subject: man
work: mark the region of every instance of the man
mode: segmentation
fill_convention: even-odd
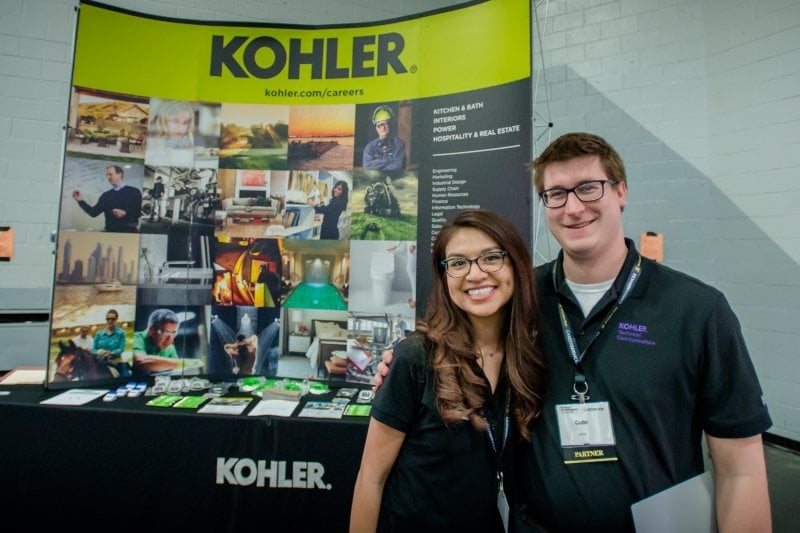
[[[364,169],[383,170],[401,170],[405,168],[405,142],[396,136],[393,131],[395,115],[391,107],[383,105],[378,107],[373,111],[372,122],[376,130],[378,137],[368,143],[364,150],[362,165]]]
[[[144,375],[162,372],[170,372],[180,367],[181,362],[174,344],[175,337],[177,336],[180,320],[176,313],[169,309],[157,309],[149,315],[147,329],[134,333],[133,358],[133,369],[135,374]]]
[[[112,188],[101,195],[97,203],[93,207],[86,203],[78,190],[73,191],[72,196],[89,216],[95,217],[102,213],[105,217],[105,231],[112,232],[137,232],[142,202],[141,192],[136,188],[128,186],[124,183],[124,170],[119,166],[113,165],[106,168],[105,173],[108,181]]]
[[[157,176],[154,182],[152,193],[153,202],[149,221],[160,220],[162,213],[162,202],[165,190],[165,188],[161,176]]]
[[[121,377],[127,377],[131,375],[131,370],[129,365],[123,360],[122,356],[126,343],[126,334],[124,330],[117,325],[118,317],[118,312],[114,309],[109,309],[105,315],[106,327],[95,335],[92,345],[91,351],[97,356],[101,358],[105,358],[109,366],[116,369]]]
[[[548,227],[563,249],[556,260],[536,269],[543,327],[539,334],[549,365],[548,386],[542,413],[533,426],[531,446],[523,447],[516,497],[520,530],[575,531],[634,531],[631,504],[704,472],[701,438],[704,431],[714,467],[717,521],[720,531],[772,531],[762,434],[772,423],[737,320],[723,294],[704,283],[639,256],[632,241],[624,238],[621,214],[627,202],[627,182],[622,159],[604,139],[584,132],[560,136],[532,164],[535,188],[545,206]]]
[[[81,348],[88,351],[92,351],[94,339],[90,334],[89,336],[90,331],[89,327],[83,325],[80,329],[79,334],[75,336],[71,339],[77,347]]]

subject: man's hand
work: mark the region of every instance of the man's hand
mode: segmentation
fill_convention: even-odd
[[[393,349],[390,348],[384,351],[382,355],[382,361],[378,364],[377,369],[378,372],[375,377],[375,386],[372,388],[373,392],[377,391],[383,383],[385,377],[388,376],[390,370],[389,366],[391,363],[393,356]]]
[[[126,215],[126,211],[122,209],[116,208],[112,210],[112,214],[117,218],[122,218]]]
[[[72,198],[76,200],[77,201],[81,201],[83,200],[80,191],[76,190],[72,192]]]

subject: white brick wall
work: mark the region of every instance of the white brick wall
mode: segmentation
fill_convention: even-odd
[[[624,216],[627,234],[636,239],[645,230],[664,232],[666,262],[723,289],[738,314],[774,418],[773,433],[800,441],[800,402],[794,393],[800,384],[799,336],[795,326],[800,313],[800,16],[800,5],[796,1],[734,2],[722,0],[630,0],[584,3],[555,0],[539,4],[539,18],[542,25],[542,56],[550,85],[540,92],[534,109],[556,124],[552,136],[583,127],[607,137],[620,151],[629,170],[630,200]],[[537,248],[555,253],[557,248],[542,227],[537,234]],[[545,7],[552,16],[544,18]]]

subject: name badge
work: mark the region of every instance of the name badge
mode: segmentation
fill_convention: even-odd
[[[507,532],[509,531],[509,524],[510,510],[508,502],[506,496],[502,487],[498,490],[497,501],[497,507],[499,511],[503,525],[504,531]]]
[[[616,461],[618,459],[610,409],[608,402],[592,402],[586,403],[560,404],[556,406],[558,424],[564,462],[568,464],[590,462]]]

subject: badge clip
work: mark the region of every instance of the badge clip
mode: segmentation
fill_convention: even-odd
[[[579,401],[581,403],[585,403],[587,399],[590,399],[590,397],[587,393],[589,388],[588,383],[582,381],[583,390],[579,391],[578,388],[578,383],[574,383],[573,390],[575,394],[571,395],[571,399]]]

